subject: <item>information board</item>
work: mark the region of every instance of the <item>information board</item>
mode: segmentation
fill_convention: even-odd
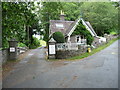
[[[10,47],[10,52],[15,52],[15,47]]]
[[[55,45],[49,45],[49,54],[55,54]]]

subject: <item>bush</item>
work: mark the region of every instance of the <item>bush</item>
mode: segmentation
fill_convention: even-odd
[[[64,43],[65,41],[65,39],[63,33],[59,32],[55,32],[54,34],[53,32],[53,37],[56,42],[59,43]]]
[[[30,50],[31,49],[34,49],[40,46],[40,42],[37,38],[33,37],[33,41],[32,44],[29,45]]]
[[[87,44],[90,45],[91,45],[94,39],[95,38],[90,35],[89,35],[85,37],[87,38]]]
[[[18,47],[28,47],[23,43],[18,43]]]

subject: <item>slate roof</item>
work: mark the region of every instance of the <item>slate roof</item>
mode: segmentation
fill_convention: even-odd
[[[72,27],[75,21],[70,21],[56,20],[50,20],[50,35],[51,35],[55,32],[59,31],[63,33],[65,35],[67,31],[67,29],[68,31],[71,25]],[[55,25],[57,24],[62,24],[63,26],[63,28],[60,28]]]

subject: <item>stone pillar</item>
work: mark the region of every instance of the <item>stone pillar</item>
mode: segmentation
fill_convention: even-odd
[[[13,39],[9,41],[9,60],[16,60],[17,58],[17,41],[14,39]]]
[[[48,52],[48,59],[55,59],[56,49],[56,48],[55,46],[56,42],[52,37],[49,41]]]
[[[104,34],[104,36],[106,39],[106,43],[108,43],[108,35],[106,34]]]

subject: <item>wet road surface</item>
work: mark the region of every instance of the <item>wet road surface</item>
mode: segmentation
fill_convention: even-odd
[[[3,88],[117,88],[118,86],[118,41],[117,41],[105,49],[93,55],[88,57],[81,60],[71,61],[50,61],[50,62],[45,60],[45,51],[47,51],[43,48],[40,48],[33,50],[22,60],[17,64],[14,66],[14,70],[12,70],[8,76],[3,80]]]

